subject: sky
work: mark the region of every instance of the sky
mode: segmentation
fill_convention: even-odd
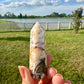
[[[10,12],[16,14],[14,15],[19,15],[21,12],[23,15],[27,14],[28,15],[43,16],[51,14],[53,12],[61,13],[72,14],[72,11],[76,10],[77,8],[82,7],[84,11],[84,8],[84,0],[0,0],[0,14],[3,15],[7,12]],[[84,14],[84,13],[83,11],[83,16]]]

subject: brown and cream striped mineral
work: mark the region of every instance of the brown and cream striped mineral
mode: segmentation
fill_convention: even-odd
[[[40,25],[37,21],[36,23],[31,30],[30,37],[30,60],[29,67],[33,78],[44,78],[45,76],[47,65],[46,55],[45,50],[45,31]]]

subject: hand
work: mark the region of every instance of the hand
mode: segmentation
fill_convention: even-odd
[[[65,80],[67,81],[63,82],[63,77],[59,74],[58,74],[56,69],[54,68],[48,68],[47,70],[47,74],[45,78],[43,79],[36,79],[32,78],[32,77],[29,70],[24,66],[18,66],[20,74],[21,74],[22,80],[22,84],[71,84],[69,80]],[[47,67],[48,67],[51,61],[52,57],[49,53],[47,56]]]

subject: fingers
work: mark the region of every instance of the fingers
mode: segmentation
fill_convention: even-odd
[[[67,80],[63,83],[66,84],[70,84],[72,83],[68,80]]]
[[[49,66],[51,62],[52,56],[51,54],[47,54],[47,68]]]
[[[18,69],[19,67],[19,71],[21,75],[22,79],[22,84],[34,84],[34,81],[37,82],[40,80],[32,79],[32,78],[30,73],[28,69],[24,66],[19,66]],[[47,65],[48,67],[51,61],[52,57],[50,54],[49,54],[47,54]]]
[[[21,75],[22,79],[22,84],[34,84],[34,82],[32,78],[29,70],[24,66],[19,66],[18,69],[19,67],[19,71]]]
[[[57,70],[54,68],[48,68],[47,71],[47,77],[50,79],[57,74]]]
[[[52,79],[52,84],[64,84],[63,79],[63,78],[60,74],[56,74]]]
[[[22,78],[23,79],[25,79],[25,74],[23,73],[25,73],[23,68],[20,66],[18,66],[19,71]]]
[[[57,71],[57,70],[53,68],[49,68],[48,70],[47,68],[47,74],[45,78],[40,80],[38,84],[50,84],[53,76],[56,75]]]
[[[67,79],[64,83],[63,80],[63,78],[61,74],[56,74],[52,79],[52,84],[70,84],[72,83],[68,80]]]

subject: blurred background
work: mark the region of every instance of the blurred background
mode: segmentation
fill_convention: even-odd
[[[65,81],[67,79],[71,81],[72,84],[84,84],[84,11],[84,0],[17,0],[0,0],[0,84],[21,84],[21,78],[20,74],[18,70],[18,66],[25,65],[28,69],[29,65],[29,61],[30,37],[30,33],[31,29],[33,26],[37,21],[40,22],[41,27],[46,31],[46,52],[52,54],[52,60],[50,66],[56,68],[58,72],[59,73],[63,75]]]

